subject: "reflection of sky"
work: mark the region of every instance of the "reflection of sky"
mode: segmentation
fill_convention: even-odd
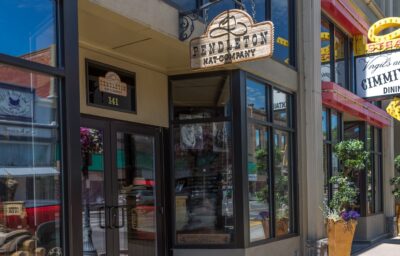
[[[253,105],[254,108],[259,109],[265,110],[266,103],[265,100],[265,86],[252,80],[248,80],[247,83],[247,105]]]
[[[288,0],[272,0],[272,8],[271,12],[272,16],[272,22],[274,23],[275,33],[274,31],[275,38],[275,42],[278,37],[281,37],[289,41],[289,32],[288,34],[289,26],[289,20],[288,15],[289,17],[288,6]],[[279,60],[284,61],[289,57],[289,48],[279,44],[275,43],[274,48],[274,57]]]
[[[0,25],[1,29],[0,38],[0,52],[15,56],[22,55],[34,51],[43,49],[48,47],[55,42],[55,29],[54,0],[0,0],[0,10],[2,10],[0,17]]]

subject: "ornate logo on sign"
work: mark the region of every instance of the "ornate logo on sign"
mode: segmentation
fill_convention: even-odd
[[[272,56],[273,52],[274,35],[273,22],[266,21],[254,24],[253,20],[249,14],[241,10],[233,9],[235,10],[228,10],[215,17],[208,27],[204,35],[200,37],[192,39],[190,43],[191,67],[195,69],[213,67],[226,64],[253,60]]]
[[[32,92],[25,88],[11,87],[0,88],[0,117],[6,117],[9,119],[13,119],[31,121],[33,116],[33,107],[34,101],[33,97],[33,92]]]
[[[114,72],[107,72],[105,76],[106,77],[99,77],[99,89],[100,91],[116,95],[118,95],[126,97],[127,95],[127,84],[121,81],[120,77]]]
[[[391,50],[400,49],[400,28],[398,28],[400,24],[400,18],[394,17],[389,17],[380,20],[374,23],[370,28],[368,32],[368,38],[372,43],[366,45],[366,53],[374,53]],[[381,35],[380,34],[381,32],[391,28],[396,29],[391,32]]]

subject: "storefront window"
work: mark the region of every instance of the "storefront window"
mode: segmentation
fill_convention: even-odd
[[[345,139],[358,139],[364,142],[366,150],[370,152],[370,156],[369,160],[366,164],[366,169],[358,174],[357,176],[353,176],[353,180],[360,190],[360,194],[358,200],[357,207],[361,213],[362,216],[366,216],[377,213],[382,212],[382,147],[381,130],[364,122],[345,122]]]
[[[247,93],[247,111],[248,117],[250,117],[256,119],[265,121],[268,117],[266,106],[267,106],[266,97],[267,97],[266,93],[266,89],[264,85],[253,80],[248,80],[246,89]]]
[[[280,236],[294,232],[293,215],[294,211],[293,206],[293,184],[292,149],[291,145],[294,131],[291,129],[290,110],[291,95],[275,89],[262,83],[248,78],[247,83],[247,118],[248,122],[247,126],[248,140],[247,162],[249,189],[249,212],[250,242],[254,242],[266,239]],[[249,114],[253,105],[263,105],[267,109],[273,109],[273,115],[269,116],[267,111],[263,118]],[[272,94],[272,103],[265,102],[262,98],[258,98],[254,97],[254,88],[256,84],[263,96]]]
[[[290,40],[290,26],[289,17],[291,16],[289,13],[289,0],[271,0],[271,19],[274,24],[274,35],[275,39],[274,54],[274,58],[281,61],[286,63],[290,63],[289,54],[289,50],[290,48],[286,45],[279,42],[281,42],[280,38],[289,41],[289,46],[294,44],[294,40]]]
[[[270,191],[269,186],[270,178],[269,174],[270,166],[268,166],[269,151],[268,153],[269,145],[269,133],[267,127],[255,124],[248,124],[248,167],[249,187],[250,231],[250,241],[252,242],[264,239],[270,238],[270,223],[271,219],[270,217],[271,209],[269,204],[270,202]]]
[[[232,141],[232,133],[230,117],[230,79],[226,76],[215,76],[196,79],[188,79],[171,81],[172,89],[174,114],[173,127],[173,157],[175,205],[175,244],[189,244],[193,245],[204,244],[227,244],[232,242],[234,231],[233,194]]]
[[[0,254],[9,255],[24,252],[28,255],[53,255],[50,253],[61,252],[61,234],[60,230],[61,206],[61,146],[59,131],[59,87],[58,80],[53,77],[6,65],[0,63],[0,203],[0,231],[4,239],[0,240]]]
[[[330,46],[330,23],[325,20],[321,19],[321,36],[320,34],[321,41],[321,81],[331,81],[331,69],[330,58],[331,60],[330,51],[331,47]]]
[[[321,81],[326,82],[334,82],[339,85],[349,90],[352,89],[349,87],[350,75],[351,65],[348,63],[351,63],[351,45],[350,41],[346,35],[342,32],[332,23],[323,17],[321,19]]]
[[[338,173],[339,169],[339,161],[334,153],[334,146],[341,140],[342,136],[341,132],[342,122],[340,113],[332,109],[327,108],[323,108],[323,123],[322,125],[324,137],[323,146],[323,151],[324,181],[324,199],[329,200],[335,190],[335,187],[332,187],[329,183],[330,178]]]
[[[0,9],[3,10],[0,19],[0,27],[2,32],[0,34],[0,53],[22,58],[30,61],[52,66],[56,66],[57,55],[56,52],[57,47],[56,32],[57,23],[56,10],[56,1],[50,0],[32,0],[28,1],[0,1]]]

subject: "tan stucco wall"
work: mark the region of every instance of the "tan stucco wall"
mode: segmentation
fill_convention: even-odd
[[[164,74],[121,60],[108,56],[99,52],[84,48],[80,48],[80,97],[81,113],[116,119],[126,121],[157,126],[168,127],[168,77]],[[137,110],[137,114],[120,112],[86,105],[86,88],[85,65],[85,60],[86,58],[110,65],[127,70],[136,74],[136,90]]]
[[[359,218],[354,239],[356,241],[370,241],[374,240],[378,238],[386,233],[386,222],[385,215],[383,214],[378,214],[376,215]]]

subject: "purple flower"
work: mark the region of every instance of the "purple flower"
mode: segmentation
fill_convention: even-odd
[[[357,211],[351,210],[349,211],[344,211],[340,214],[341,218],[345,221],[356,220],[360,217],[360,215]]]

